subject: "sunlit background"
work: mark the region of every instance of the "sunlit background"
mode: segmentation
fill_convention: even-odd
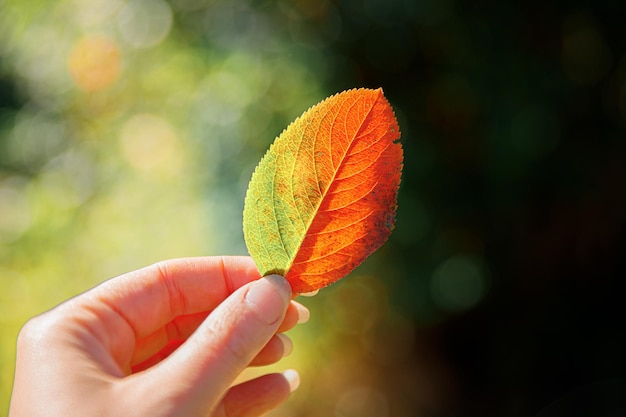
[[[625,403],[626,344],[624,335],[626,180],[626,6],[615,1],[561,3],[434,0],[128,0],[0,1],[0,410],[8,410],[17,332],[28,318],[110,277],[162,259],[185,256],[246,253],[240,222],[244,196],[252,170],[276,135],[308,107],[331,94],[351,87],[382,87],[398,115],[405,152],[405,169],[400,193],[397,227],[389,242],[349,277],[304,301],[312,311],[311,323],[290,332],[296,348],[280,367],[296,367],[302,374],[302,388],[272,417],[544,416],[555,417],[582,396],[597,416]]]

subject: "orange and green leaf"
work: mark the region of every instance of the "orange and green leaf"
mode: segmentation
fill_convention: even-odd
[[[403,152],[399,141],[400,131],[392,109],[381,90],[355,89],[337,94],[312,107],[290,125],[274,142],[254,172],[246,196],[243,217],[244,235],[248,249],[262,275],[276,273],[286,277],[295,293],[309,292],[329,285],[348,274],[386,241],[395,224],[395,213],[402,166]]]

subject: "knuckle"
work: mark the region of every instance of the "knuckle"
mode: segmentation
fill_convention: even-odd
[[[58,325],[57,321],[48,312],[43,314],[29,319],[22,327],[18,335],[17,342],[19,346],[27,347],[37,345],[48,339]]]
[[[168,295],[170,310],[173,316],[177,316],[183,313],[186,309],[186,302],[183,291],[182,292],[177,281],[170,272],[169,265],[166,261],[162,261],[155,264],[154,265],[160,277],[160,282],[163,284]]]

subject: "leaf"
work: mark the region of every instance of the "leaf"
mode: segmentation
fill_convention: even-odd
[[[312,107],[286,128],[271,146],[253,173],[245,199],[243,218],[244,237],[249,251],[262,275],[282,274],[290,283],[294,293],[308,292],[327,286],[348,274],[386,241],[395,225],[395,211],[403,157],[399,128],[393,112],[381,89],[353,89],[333,96]]]

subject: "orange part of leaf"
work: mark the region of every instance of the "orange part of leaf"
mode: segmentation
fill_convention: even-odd
[[[253,174],[246,197],[244,212],[244,234],[248,248],[262,274],[278,273],[286,276],[295,293],[308,292],[327,286],[348,274],[386,241],[395,224],[397,193],[401,175],[403,152],[399,141],[400,131],[392,109],[381,90],[357,89],[343,92],[329,98],[310,109],[288,127],[275,141]]]

